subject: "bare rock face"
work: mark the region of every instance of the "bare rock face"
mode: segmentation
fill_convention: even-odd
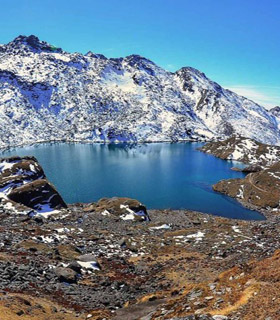
[[[29,208],[41,211],[47,208],[48,209],[67,207],[65,203],[53,185],[48,181],[42,168],[35,157],[20,157],[17,156],[13,157],[0,159],[0,199],[5,202],[11,201]]]
[[[264,167],[280,160],[280,146],[273,146],[261,143],[256,141],[252,139],[241,137],[233,136],[225,140],[206,143],[203,147],[199,148],[199,150],[213,155],[222,159],[229,160],[234,160],[242,162],[248,164],[252,165],[256,165]]]
[[[145,221],[150,220],[146,207],[137,200],[128,198],[112,197],[114,198],[104,198],[100,199],[97,203],[94,203],[84,208],[84,212],[89,212],[93,211],[102,213],[104,215],[110,215],[110,214],[118,216],[124,220],[132,220]]]
[[[214,185],[213,188],[214,190],[225,194],[231,197],[241,200],[246,203],[253,205],[259,208],[265,208],[263,209],[271,208],[276,211],[280,210],[280,162],[278,162],[265,169],[258,172],[248,174],[244,179],[235,179],[223,180]]]

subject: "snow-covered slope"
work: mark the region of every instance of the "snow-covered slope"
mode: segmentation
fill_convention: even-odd
[[[183,68],[174,73],[166,71],[147,59],[136,55],[115,59],[108,59],[104,56],[89,52],[85,55],[77,53],[70,54],[41,41],[34,36],[20,36],[6,45],[0,46],[0,148],[22,144],[53,140],[107,142],[128,141],[132,142],[155,141],[172,141],[223,138],[236,133],[264,142],[274,144],[280,144],[280,135],[275,117],[267,112],[264,108],[249,100],[221,87],[207,78],[202,72],[189,67]]]
[[[270,115],[274,116],[276,119],[279,130],[280,128],[280,107],[278,106],[275,107],[269,110]]]

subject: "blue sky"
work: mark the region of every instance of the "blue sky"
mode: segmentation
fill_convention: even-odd
[[[90,50],[97,53],[102,53],[109,57],[118,57],[136,53],[144,56],[170,71],[174,71],[184,66],[192,66],[204,72],[209,77],[224,86],[251,98],[269,108],[280,104],[280,0],[257,1],[257,0],[145,0],[138,1],[128,0],[31,0],[0,0],[1,7],[0,18],[0,43],[7,43],[20,34],[28,35],[35,34],[40,38],[67,51],[85,53]]]

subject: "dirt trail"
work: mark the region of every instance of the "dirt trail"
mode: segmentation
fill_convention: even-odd
[[[254,176],[250,173],[248,176],[248,182],[255,188],[262,192],[264,192],[268,193],[270,191],[268,191],[257,186],[256,186],[252,180],[252,176]]]

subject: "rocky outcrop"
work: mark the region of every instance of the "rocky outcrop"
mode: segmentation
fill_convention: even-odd
[[[258,172],[248,174],[244,179],[235,179],[223,180],[214,185],[213,188],[214,190],[225,194],[229,196],[240,200],[244,203],[255,206],[259,208],[272,210],[280,214],[280,162],[278,162],[265,169]]]
[[[65,208],[67,207],[64,201],[55,188],[48,180],[44,179],[39,179],[29,183],[15,188],[8,194],[8,198],[11,200],[40,211],[44,210],[44,206],[55,209]]]
[[[150,220],[146,207],[137,200],[128,198],[122,198],[114,197],[112,198],[104,198],[100,199],[97,203],[89,204],[91,205],[85,207],[84,210],[86,212],[91,212],[93,211],[98,212],[104,215],[114,215],[119,217],[123,220],[129,220],[146,221]]]
[[[42,168],[35,157],[11,157],[0,159],[0,199],[8,204],[10,200],[14,203],[19,204],[27,208],[34,209],[40,212],[48,211],[52,209],[66,208],[67,206],[62,198],[51,183],[47,179]]]
[[[277,118],[280,118],[280,106],[277,106],[269,110],[270,114],[271,114]]]
[[[280,147],[261,143],[254,140],[243,137],[237,136],[233,136],[225,140],[206,143],[203,147],[199,148],[199,150],[204,152],[226,160],[233,160],[242,162],[246,164],[255,165],[247,168],[247,172],[249,172],[255,171],[257,166],[261,166],[262,167],[270,165],[275,162],[280,160]]]
[[[243,168],[235,167],[230,168],[234,171],[237,171],[247,173],[258,172],[262,170],[263,168],[262,166],[254,164],[247,166]]]
[[[37,179],[44,179],[45,177],[44,171],[35,158],[26,156],[21,158],[19,157],[12,157],[8,158],[0,159],[0,189],[6,188],[10,188],[9,189],[13,188],[21,183],[25,182],[33,181]]]

